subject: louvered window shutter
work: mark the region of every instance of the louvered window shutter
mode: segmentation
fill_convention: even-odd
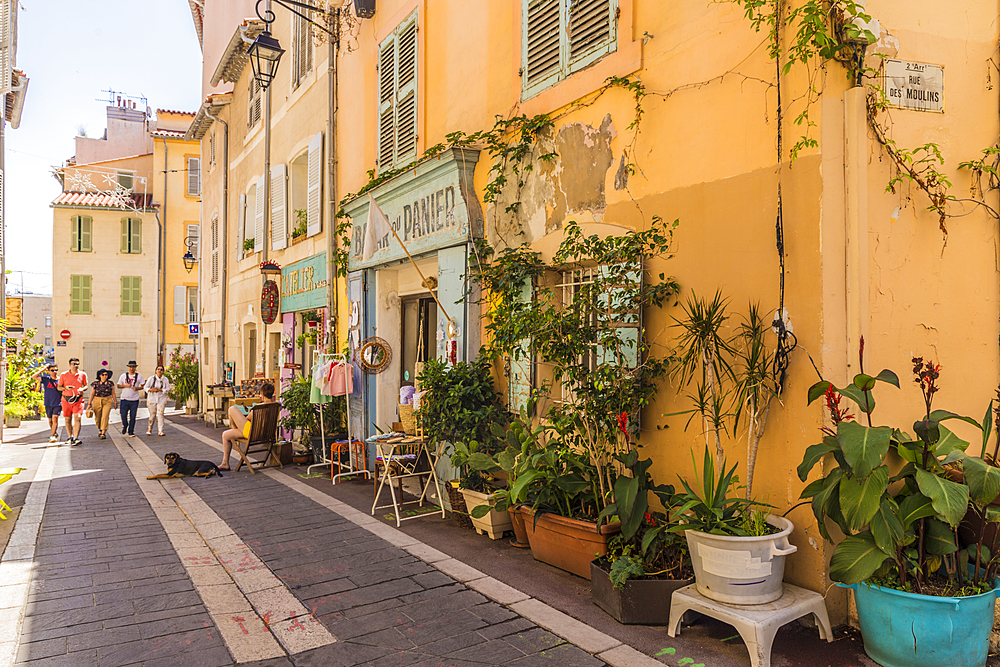
[[[307,165],[307,228],[306,233],[307,237],[320,233],[322,229],[322,219],[323,133],[319,132],[311,139],[308,150]]]
[[[197,196],[201,194],[200,183],[200,158],[191,157],[187,159],[187,194],[191,196]]]
[[[132,276],[131,303],[132,315],[141,315],[141,286],[142,276]]]
[[[281,250],[287,246],[288,225],[287,216],[286,196],[287,190],[286,165],[280,164],[271,166],[271,196],[270,200],[271,226],[271,250]]]
[[[248,111],[248,128],[252,128],[260,121],[261,115],[261,89],[254,77],[250,77],[249,86]]]
[[[564,34],[563,25],[565,14],[559,10],[563,0],[521,0],[524,2],[522,38],[522,52],[524,89],[539,89],[551,84],[558,79],[560,73],[561,51],[560,35]]]
[[[600,57],[614,50],[617,42],[616,27],[617,0],[578,0],[572,2],[568,15],[568,43],[569,73],[577,71],[590,64]]]
[[[82,312],[81,299],[81,284],[80,286],[82,276],[78,275],[71,275],[71,301],[70,314],[78,314]]]
[[[92,252],[92,218],[89,216],[80,216],[80,250],[83,252]]]
[[[192,248],[192,253],[199,262],[201,259],[200,236],[200,227],[196,224],[189,224],[187,227],[187,237],[193,241]]]
[[[76,252],[80,252],[80,216],[73,216],[71,219],[71,251]]]
[[[396,72],[395,63],[395,40],[394,35],[390,35],[382,43],[379,48],[378,75],[379,84],[378,93],[378,169],[383,172],[391,168],[395,159],[395,76]]]
[[[211,224],[211,269],[210,280],[213,285],[217,285],[219,277],[219,220],[218,216],[213,216]]]
[[[402,165],[416,158],[417,146],[417,28],[416,14],[410,21],[398,29],[397,44],[397,63],[396,142],[395,165]]]
[[[175,285],[173,290],[174,296],[173,306],[174,320],[175,324],[187,324],[187,287],[180,285]]]
[[[265,177],[261,176],[256,186],[254,225],[254,252],[260,252],[264,249],[265,237],[264,221],[265,207]]]
[[[246,235],[245,223],[246,217],[246,210],[247,196],[244,194],[240,194],[238,199],[237,214],[237,236],[238,240],[237,257],[242,258],[244,254],[243,248]]]
[[[81,275],[77,277],[80,279],[80,314],[91,314],[91,294],[92,276],[88,275]]]
[[[128,218],[122,218],[121,223],[121,244],[120,251],[122,254],[126,254],[130,252],[130,238],[131,232]]]
[[[142,251],[142,219],[136,218],[131,220],[131,252],[139,255]]]
[[[120,314],[125,315],[131,315],[131,284],[132,276],[122,276],[120,279],[121,285],[120,308]]]

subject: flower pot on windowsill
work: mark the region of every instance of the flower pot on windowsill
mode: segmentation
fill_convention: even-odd
[[[591,575],[590,564],[595,556],[604,556],[607,552],[608,540],[621,531],[621,524],[617,523],[602,525],[599,531],[595,523],[564,517],[549,513],[541,514],[536,518],[533,510],[525,506],[521,506],[518,511],[523,514],[526,531],[532,554],[535,559],[589,580]]]
[[[628,579],[621,590],[615,588],[608,573],[596,559],[591,562],[592,601],[621,624],[653,625],[668,625],[671,600],[673,591],[692,583],[693,579]]]
[[[304,235],[300,235],[302,236],[293,236],[291,239],[291,245],[295,245],[305,240],[306,236]]]

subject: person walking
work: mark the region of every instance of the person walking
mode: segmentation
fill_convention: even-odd
[[[116,385],[111,379],[113,373],[105,368],[97,372],[97,379],[91,385],[93,390],[91,394],[87,409],[93,410],[95,420],[99,433],[99,439],[105,439],[109,421],[112,409],[117,408]]]
[[[144,387],[147,395],[147,406],[149,410],[149,418],[146,436],[151,435],[154,421],[158,424],[158,436],[163,436],[164,415],[168,394],[171,388],[170,382],[164,374],[164,366],[158,365],[153,376],[147,379]]]
[[[79,359],[74,357],[69,360],[70,369],[59,376],[57,388],[62,394],[61,409],[69,436],[67,443],[73,446],[82,444],[79,436],[84,405],[84,394],[88,389],[88,378],[86,373],[79,368],[80,364]]]
[[[134,429],[141,393],[146,380],[137,370],[137,364],[134,360],[127,363],[127,372],[123,373],[118,380],[117,388],[122,389],[120,400],[120,410],[123,435],[134,435]]]
[[[61,394],[58,389],[58,368],[56,364],[48,364],[31,376],[39,381],[44,393],[44,398],[43,402],[47,419],[51,430],[49,442],[58,442],[59,418],[62,411],[61,402]]]

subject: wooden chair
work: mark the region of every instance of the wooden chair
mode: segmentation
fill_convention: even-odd
[[[251,425],[249,438],[240,438],[234,444],[234,448],[241,458],[234,470],[238,471],[245,462],[253,475],[257,469],[273,466],[283,468],[277,454],[278,419],[281,405],[277,403],[262,403],[253,406],[250,413]],[[248,455],[262,452],[266,453],[262,460],[251,460]]]

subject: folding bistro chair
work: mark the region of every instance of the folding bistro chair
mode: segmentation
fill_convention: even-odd
[[[249,438],[241,438],[236,441],[234,447],[240,458],[235,470],[238,471],[245,462],[252,474],[258,469],[273,466],[283,467],[277,455],[277,432],[278,418],[281,406],[277,403],[255,404],[251,409],[251,426]],[[265,452],[263,460],[250,460],[249,454]]]

